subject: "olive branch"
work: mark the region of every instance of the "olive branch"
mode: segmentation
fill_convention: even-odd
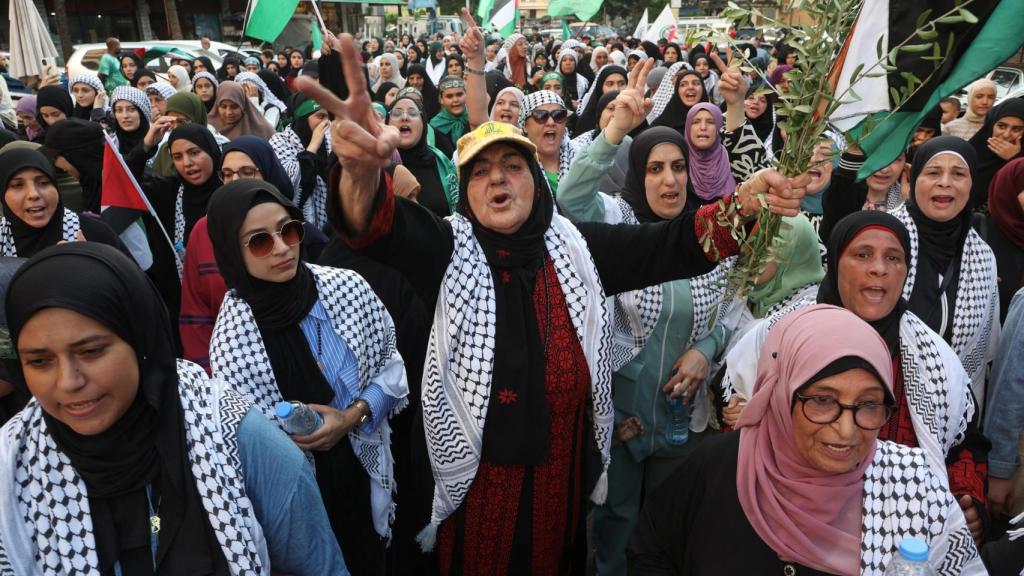
[[[788,93],[770,84],[764,72],[751,62],[731,37],[712,36],[714,42],[727,42],[737,56],[730,65],[762,78],[762,85],[753,94],[774,93],[778,99],[779,126],[786,135],[784,146],[773,162],[773,166],[786,177],[795,177],[813,168],[812,157],[828,126],[828,120],[839,107],[862,100],[854,88],[863,78],[878,78],[898,72],[903,84],[890,87],[891,110],[879,120],[869,117],[858,137],[844,136],[851,144],[859,144],[872,130],[896,113],[932,79],[955,48],[955,35],[950,30],[944,38],[937,26],[964,23],[975,24],[979,19],[967,9],[976,0],[960,0],[952,9],[933,17],[933,9],[924,10],[917,19],[914,32],[885,52],[884,45],[885,36],[880,37],[876,47],[877,61],[868,66],[858,65],[851,74],[848,88],[833,95],[833,64],[860,11],[862,0],[805,0],[801,6],[815,24],[794,26],[786,44],[798,53],[798,66],[784,74],[790,85]],[[780,247],[776,242],[785,223],[780,216],[761,210],[750,234],[736,204],[721,201],[716,223],[727,229],[740,246],[739,260],[729,273],[727,292],[743,297],[752,290],[770,262],[776,261]],[[720,15],[742,26],[754,21],[780,28],[789,26],[765,15],[756,8],[747,9],[730,2]],[[921,54],[920,60],[932,63],[932,71],[922,80],[911,72],[898,70],[898,58],[903,54]],[[709,232],[701,240],[704,251],[719,257]],[[762,208],[768,207],[763,195],[758,198]]]

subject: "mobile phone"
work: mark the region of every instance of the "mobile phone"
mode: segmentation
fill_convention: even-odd
[[[59,73],[55,64],[52,58],[46,57],[41,57],[41,78],[44,78],[48,76],[58,76]]]

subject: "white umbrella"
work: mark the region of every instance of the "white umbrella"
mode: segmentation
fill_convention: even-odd
[[[10,53],[9,74],[15,78],[40,77],[44,74],[42,59],[46,57],[52,66],[56,58],[57,51],[42,19],[32,0],[10,0],[9,12],[10,28]]]

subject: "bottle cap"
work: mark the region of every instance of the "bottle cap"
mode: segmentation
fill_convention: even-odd
[[[928,559],[928,553],[929,549],[927,543],[917,538],[908,537],[902,539],[899,546],[899,551],[902,556],[908,560],[915,562],[926,562]]]
[[[278,402],[275,408],[275,412],[278,418],[285,419],[291,417],[294,411],[294,406],[290,402],[282,401],[283,402]]]

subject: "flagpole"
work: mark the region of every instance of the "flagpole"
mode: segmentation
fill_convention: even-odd
[[[318,21],[321,31],[326,35],[328,32],[318,6],[317,0],[310,0],[312,6],[316,17]]]
[[[112,138],[108,133],[104,132],[104,136],[111,149],[133,184],[139,192],[142,199],[151,215],[156,216],[157,213],[150,202],[146,194],[138,183],[134,175],[124,161],[115,143]],[[183,268],[183,264],[174,243],[162,223],[159,217],[153,217],[169,245],[174,256],[179,272],[179,281]]]

